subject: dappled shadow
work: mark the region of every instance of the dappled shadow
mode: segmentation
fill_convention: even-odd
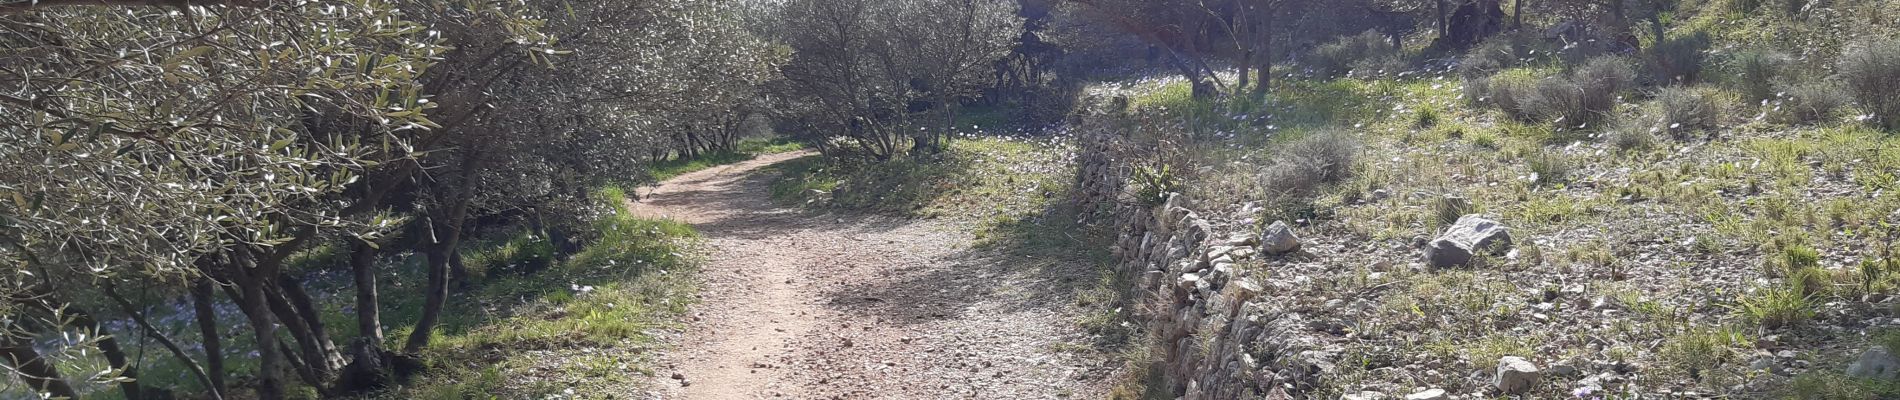
[[[908,253],[894,256],[889,278],[863,281],[826,292],[831,307],[872,314],[892,323],[911,324],[964,317],[972,313],[1073,315],[1074,307],[1098,296],[1083,294],[1104,287],[1104,274],[1112,273],[1107,263],[1106,244],[1098,230],[1076,224],[1074,214],[1065,207],[1054,207],[1025,217],[984,226],[973,223],[945,222],[935,228],[951,231],[944,239],[974,245],[958,247],[945,252]],[[879,248],[889,244],[866,244],[873,252],[907,252],[907,248]]]

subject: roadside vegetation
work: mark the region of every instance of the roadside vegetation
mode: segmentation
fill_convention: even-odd
[[[1897,26],[1853,15],[1890,2],[1835,2],[1787,14],[1739,10],[1719,2],[1683,3],[1672,10],[1674,23],[1634,54],[1566,47],[1550,39],[1502,33],[1459,55],[1413,55],[1433,49],[1380,47],[1350,36],[1319,46],[1306,64],[1284,66],[1265,101],[1242,97],[1196,98],[1191,80],[1177,78],[1094,86],[1088,92],[1104,99],[1126,99],[1128,117],[1118,125],[1179,148],[1169,182],[1134,181],[1138,191],[1161,185],[1191,194],[1217,219],[1246,232],[1278,220],[1294,224],[1307,248],[1301,255],[1255,261],[1256,273],[1291,290],[1267,294],[1269,303],[1313,321],[1295,336],[1337,366],[1306,394],[1323,399],[1375,391],[1399,396],[1432,387],[1456,393],[1496,393],[1492,372],[1501,356],[1527,357],[1547,371],[1530,397],[1596,398],[1659,394],[1844,399],[1892,397],[1892,378],[1847,372],[1893,325],[1895,215],[1900,209],[1892,175],[1900,149],[1885,104],[1895,96],[1874,89],[1900,78]],[[1425,266],[1419,248],[1464,214],[1482,214],[1508,225],[1517,244],[1508,257],[1478,267],[1447,270]],[[1393,53],[1410,60],[1399,74],[1359,74]],[[1123,398],[1149,398],[1158,383],[1152,380],[1123,391]],[[1785,46],[1753,40],[1772,30],[1780,43],[1829,43],[1825,46]]]

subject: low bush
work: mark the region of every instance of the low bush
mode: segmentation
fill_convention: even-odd
[[[1339,182],[1351,176],[1352,169],[1357,160],[1361,146],[1358,140],[1349,133],[1329,130],[1314,133],[1288,144],[1280,150],[1264,173],[1263,187],[1272,197],[1310,197],[1325,185]]]
[[[1538,83],[1538,77],[1516,71],[1508,71],[1489,77],[1474,79],[1466,83],[1467,99],[1478,105],[1492,105],[1514,117],[1528,119],[1524,102],[1529,99]]]
[[[1309,58],[1309,66],[1322,75],[1330,77],[1344,76],[1363,66],[1371,66],[1383,68],[1391,60],[1400,59],[1400,50],[1390,42],[1386,36],[1376,31],[1368,31],[1357,35],[1345,36],[1315,48]],[[1383,59],[1389,61],[1374,61]]]
[[[1166,164],[1161,164],[1151,167],[1147,166],[1137,167],[1134,172],[1132,178],[1134,182],[1135,196],[1136,200],[1142,204],[1149,207],[1158,206],[1166,202],[1169,195],[1182,191],[1180,179],[1174,175],[1171,167]]]
[[[1713,39],[1707,32],[1696,32],[1691,34],[1666,38],[1650,48],[1647,55],[1649,63],[1662,82],[1692,83],[1701,82],[1704,68]]]
[[[1777,86],[1783,79],[1793,59],[1785,53],[1765,50],[1745,50],[1737,53],[1729,59],[1728,66],[1732,86],[1742,94],[1742,99],[1750,103],[1762,102],[1772,100],[1776,97]]]
[[[1772,113],[1779,122],[1798,124],[1814,123],[1832,118],[1841,110],[1845,109],[1853,103],[1854,95],[1837,82],[1827,81],[1813,81],[1784,86],[1777,93],[1773,105]]]
[[[1837,66],[1839,74],[1863,110],[1871,113],[1881,127],[1890,130],[1900,130],[1900,63],[1900,39],[1883,39],[1855,46],[1843,54]]]
[[[1660,127],[1675,136],[1681,137],[1700,131],[1717,127],[1723,117],[1723,107],[1720,100],[1721,94],[1710,88],[1673,86],[1661,89],[1655,95],[1655,105]]]
[[[1616,56],[1604,56],[1590,59],[1571,72],[1572,77],[1578,84],[1595,92],[1609,94],[1608,99],[1613,101],[1616,94],[1634,87],[1636,76],[1636,72],[1630,61],[1624,58]]]
[[[1540,39],[1528,34],[1506,33],[1492,36],[1471,49],[1459,59],[1458,72],[1468,78],[1479,78],[1492,75],[1509,68],[1527,65],[1535,61],[1539,54],[1548,54]]]
[[[1626,117],[1617,119],[1605,129],[1605,135],[1613,146],[1621,151],[1634,151],[1647,150],[1653,148],[1657,139],[1655,133],[1659,130],[1646,121],[1641,121],[1642,117]]]
[[[1575,168],[1569,157],[1559,152],[1545,150],[1527,157],[1527,163],[1532,172],[1536,177],[1536,182],[1540,184],[1556,184],[1568,182]]]
[[[1634,85],[1635,73],[1629,62],[1621,58],[1607,56],[1593,59],[1579,66],[1567,76],[1555,76],[1538,79],[1527,75],[1506,73],[1468,82],[1468,93],[1479,95],[1478,103],[1495,105],[1513,117],[1523,121],[1552,123],[1567,127],[1585,127],[1602,120],[1618,107],[1620,95]]]

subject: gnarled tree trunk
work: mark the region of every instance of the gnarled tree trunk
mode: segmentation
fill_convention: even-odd
[[[201,277],[194,282],[190,290],[190,294],[200,330],[201,342],[206,358],[205,367],[209,385],[208,389],[216,397],[221,398],[226,387],[222,348],[222,339],[212,299],[214,288],[210,279]]]

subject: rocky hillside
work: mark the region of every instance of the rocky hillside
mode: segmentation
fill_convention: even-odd
[[[1900,46],[1880,2],[1837,2],[1789,15],[1748,12],[1723,4],[1683,5],[1666,35],[1636,50],[1589,52],[1553,33],[1505,34],[1462,54],[1422,57],[1404,72],[1322,74],[1293,67],[1265,101],[1192,99],[1181,80],[1157,79],[1099,86],[1085,124],[1077,203],[1099,212],[1093,221],[1119,230],[1114,250],[1124,272],[1140,276],[1134,290],[1153,301],[1130,315],[1148,324],[1153,347],[1122,394],[1152,398],[1618,398],[1627,396],[1863,399],[1899,396],[1892,345],[1900,345],[1896,214],[1900,140],[1893,137],[1895,94],[1870,89],[1900,82]]]

